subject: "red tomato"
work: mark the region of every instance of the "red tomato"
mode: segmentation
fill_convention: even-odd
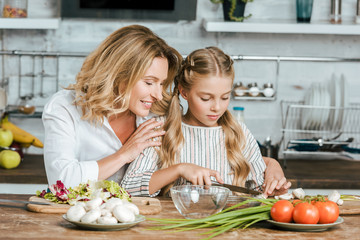
[[[296,199],[292,201],[293,206],[295,207],[298,203],[302,202],[302,200],[298,199]]]
[[[305,224],[317,224],[319,220],[319,211],[317,207],[307,202],[301,202],[303,203],[298,203],[294,208],[293,214],[293,218],[296,223]]]
[[[334,202],[330,201],[319,201],[314,204],[318,209],[319,211],[319,223],[322,224],[332,223],[336,221],[339,216],[339,209],[338,205]]]
[[[292,203],[289,201],[285,200],[281,200],[277,202],[276,202],[271,209],[270,213],[273,220],[277,221],[278,222],[282,222],[287,223],[292,222],[293,212],[294,207]]]

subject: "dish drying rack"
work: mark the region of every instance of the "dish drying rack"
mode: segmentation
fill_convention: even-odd
[[[360,103],[354,103],[350,104],[346,107],[338,107],[305,105],[303,101],[296,102],[294,101],[281,101],[282,125],[282,144],[281,149],[284,161],[284,165],[286,168],[286,161],[291,158],[296,159],[307,157],[308,158],[316,158],[317,160],[326,159],[339,159],[360,160]],[[306,126],[302,121],[303,114],[308,114],[310,110],[319,114],[326,114],[329,116],[327,120],[321,124],[314,124],[310,127]],[[337,116],[338,121],[334,122],[334,116]]]

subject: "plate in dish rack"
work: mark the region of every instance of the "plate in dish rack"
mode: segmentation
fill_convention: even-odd
[[[135,221],[133,222],[127,223],[107,224],[88,223],[84,223],[79,221],[72,221],[67,218],[66,214],[64,214],[63,217],[65,220],[77,226],[85,229],[98,230],[108,231],[123,230],[130,228],[145,220],[145,217],[141,215],[137,215]]]
[[[338,217],[338,218],[334,223],[326,224],[303,224],[291,223],[287,223],[277,222],[273,220],[267,220],[267,221],[280,228],[288,230],[297,231],[324,231],[329,229],[344,222],[343,218],[342,217]]]

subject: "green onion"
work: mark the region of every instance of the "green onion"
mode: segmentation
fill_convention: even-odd
[[[344,200],[345,201],[351,201],[349,200],[354,201],[360,201],[360,197],[352,195],[341,195],[340,199]]]
[[[147,220],[157,222],[159,226],[149,228],[152,230],[174,230],[171,232],[179,232],[207,228],[212,228],[212,229],[200,235],[210,235],[203,239],[210,239],[232,229],[245,229],[258,222],[270,219],[270,211],[272,206],[278,200],[274,199],[263,199],[249,198],[249,199],[228,208],[216,214],[200,219],[167,219],[147,218]],[[239,209],[235,209],[251,202],[260,202],[264,205]]]

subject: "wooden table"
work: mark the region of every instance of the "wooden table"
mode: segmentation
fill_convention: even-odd
[[[84,230],[62,219],[61,214],[52,214],[36,213],[27,211],[24,204],[12,203],[0,203],[0,239],[77,239],[81,240],[102,239],[125,239],[129,240],[136,239],[156,240],[163,239],[202,239],[198,234],[205,230],[190,231],[178,233],[171,233],[164,231],[160,231],[146,230],[153,225],[148,221],[143,222],[130,229],[119,231],[100,231]],[[295,239],[302,240],[309,239],[313,240],[318,239],[359,239],[360,230],[359,226],[360,220],[360,215],[344,215],[344,223],[333,228],[323,232],[298,232],[281,230],[274,227],[269,223],[265,222],[260,223],[248,229],[242,230],[238,230],[222,234],[214,239],[265,239],[269,240],[282,239]],[[183,218],[177,211],[170,199],[160,198],[163,209],[161,213],[156,215],[147,215],[148,217],[163,218]],[[31,196],[27,195],[18,195],[0,194],[0,198],[26,200]]]

